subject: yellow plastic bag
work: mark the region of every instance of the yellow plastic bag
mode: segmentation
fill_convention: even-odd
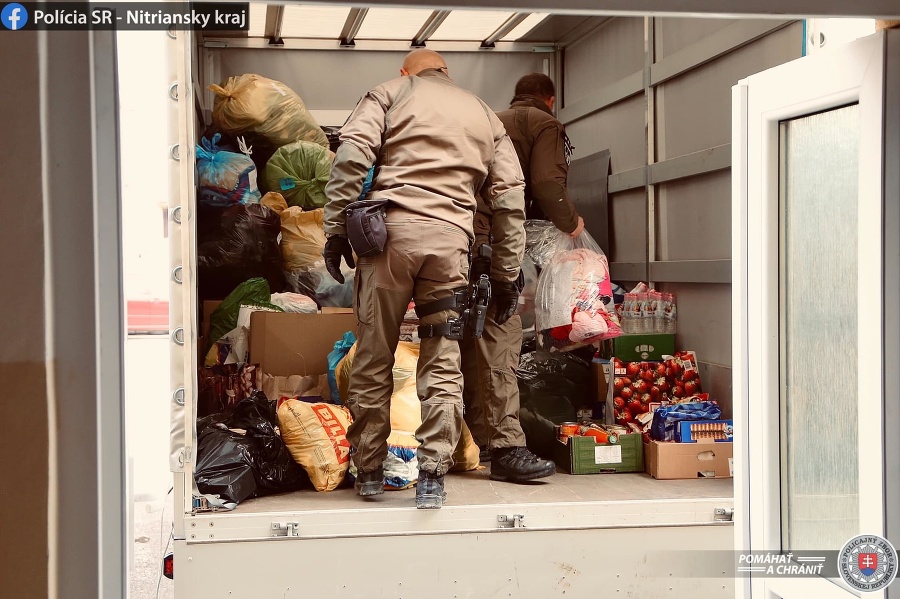
[[[300,207],[288,207],[286,201],[282,195],[276,192],[269,192],[262,199],[260,203],[276,212],[281,217],[281,232],[282,238],[280,244],[285,270],[292,271],[313,267],[317,261],[321,261],[326,239],[323,231],[324,209],[318,209],[304,212]]]
[[[348,410],[341,406],[323,403],[308,403],[294,399],[288,399],[281,403],[277,411],[278,420],[282,438],[295,461],[304,468],[317,491],[332,491],[341,484],[349,468],[350,445],[346,437],[347,428],[353,420]]]
[[[261,135],[276,148],[301,140],[314,142],[325,147],[329,147],[327,137],[307,109],[301,98],[283,83],[254,74],[231,76],[223,85],[210,85],[209,89],[215,93],[212,119],[215,126],[223,132],[234,135],[252,132]]]

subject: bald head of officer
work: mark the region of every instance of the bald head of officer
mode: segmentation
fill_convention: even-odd
[[[401,67],[400,72],[402,76],[411,76],[416,75],[425,70],[432,69],[442,70],[447,74],[447,65],[443,57],[436,51],[424,48],[420,48],[412,51],[406,57]]]

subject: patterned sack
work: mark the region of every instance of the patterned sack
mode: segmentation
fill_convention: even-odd
[[[346,437],[347,428],[353,420],[348,409],[341,406],[323,403],[308,403],[294,399],[289,399],[282,402],[277,411],[278,419],[282,437],[295,461],[301,465],[307,473],[317,491],[331,491],[338,487],[344,479],[349,467],[350,445]]]

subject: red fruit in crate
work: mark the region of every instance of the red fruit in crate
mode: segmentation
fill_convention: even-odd
[[[669,378],[674,379],[678,377],[681,373],[682,369],[681,365],[674,362],[670,360],[666,368],[666,376]]]
[[[641,413],[645,411],[643,404],[639,401],[635,399],[631,399],[627,404],[628,411],[632,413],[633,416],[636,416]]]
[[[624,383],[624,379],[620,378],[617,377],[614,382],[614,389],[616,393],[619,393],[623,389],[625,385]]]
[[[698,377],[695,370],[685,370],[682,376],[682,380],[685,381],[689,381],[693,380]]]
[[[631,422],[634,420],[633,415],[628,410],[624,410],[621,415],[621,420],[626,423]]]
[[[626,366],[626,373],[631,377],[636,377],[640,372],[640,367],[638,363],[634,362],[629,362]]]
[[[655,385],[662,393],[666,393],[670,389],[670,385],[667,379],[663,378],[656,379]]]
[[[650,369],[650,365],[648,362],[644,361],[640,363],[640,369],[643,370],[641,371]]]
[[[649,393],[644,393],[646,394],[642,394],[639,398],[640,402],[645,406],[643,411],[646,411],[646,404],[648,404],[652,399],[652,395]]]
[[[632,381],[630,378],[626,377],[622,377],[621,379],[623,382],[623,387],[631,387],[632,385]]]
[[[632,398],[633,394],[633,389],[630,387],[625,387],[620,391],[620,396],[626,401]]]
[[[613,357],[613,363],[616,368],[625,366],[624,365],[624,363],[619,358],[615,357]]]
[[[655,375],[654,371],[650,370],[644,370],[640,372],[640,377],[643,381],[652,382],[655,380]]]
[[[650,398],[654,401],[658,400],[661,394],[661,389],[656,385],[655,385],[651,387],[649,394]]]
[[[625,405],[625,401],[622,397],[618,396],[617,396],[615,397],[614,398],[614,404],[616,408],[623,408]]]
[[[644,380],[639,380],[633,387],[636,392],[640,394],[648,393],[651,386],[649,382]]]
[[[691,396],[698,392],[699,392],[699,386],[694,380],[690,380],[684,383],[684,392],[687,396]]]
[[[666,374],[666,366],[662,361],[656,364],[654,371],[657,377],[664,377]]]
[[[672,395],[677,398],[683,398],[685,395],[685,391],[684,387],[680,385],[676,385],[673,389],[672,391]]]

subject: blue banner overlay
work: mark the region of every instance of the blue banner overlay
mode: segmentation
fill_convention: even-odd
[[[41,3],[27,2],[0,2],[0,33],[33,30],[193,30],[209,32],[222,31],[249,31],[249,3],[161,2],[84,3],[54,2]]]

